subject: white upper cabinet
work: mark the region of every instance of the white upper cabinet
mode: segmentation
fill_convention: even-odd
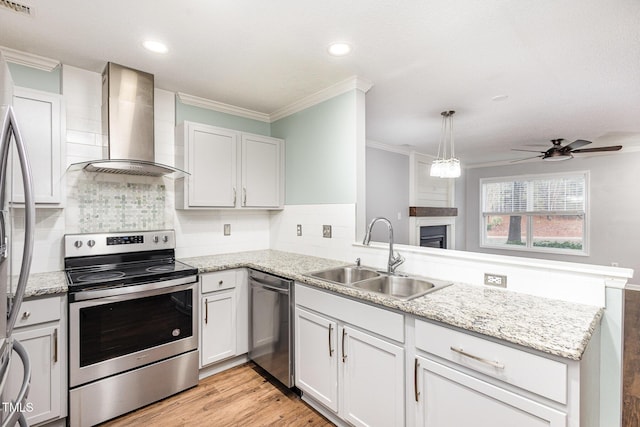
[[[14,88],[13,104],[19,128],[26,146],[32,171],[35,202],[40,207],[59,207],[62,200],[62,164],[63,160],[62,137],[62,95],[18,87]],[[14,148],[12,154],[12,177],[11,202],[16,203],[24,203],[24,193],[19,162]]]
[[[279,139],[244,133],[232,130],[191,122],[184,122],[176,127],[176,166],[191,174],[175,181],[177,209],[204,209],[245,208],[278,209],[284,205],[284,141]]]
[[[242,163],[241,167],[242,173],[243,192],[242,207],[277,208],[283,205],[282,195],[284,191],[283,168],[283,140],[256,135],[242,134]]]

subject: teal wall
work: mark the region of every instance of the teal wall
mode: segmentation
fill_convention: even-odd
[[[356,152],[357,130],[357,90],[353,90],[281,119],[271,124],[271,135],[286,140],[286,204],[344,204],[356,202]]]
[[[60,94],[61,92],[61,67],[59,66],[50,72],[9,62],[8,64],[14,84],[18,86]]]
[[[270,136],[270,124],[265,122],[237,116],[212,110],[181,103],[176,96],[176,125],[185,121],[189,121],[211,125],[266,136]]]

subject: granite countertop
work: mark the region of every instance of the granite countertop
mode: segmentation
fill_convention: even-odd
[[[331,291],[446,324],[573,360],[580,360],[603,314],[603,308],[517,293],[502,289],[457,283],[421,297],[408,301],[401,301],[382,295],[305,276],[306,273],[349,264],[339,261],[271,250],[265,250],[181,259],[181,261],[198,268],[201,273],[213,272],[233,268],[248,267],[271,273]]]
[[[396,310],[510,342],[573,360],[580,360],[585,349],[603,314],[603,308],[517,293],[502,289],[457,283],[421,297],[408,301],[401,301],[382,295],[305,276],[306,273],[349,264],[341,261],[272,250],[261,250],[179,259],[205,273],[235,268],[252,268]],[[32,297],[67,292],[66,277],[64,271],[48,272],[30,275],[25,297]]]

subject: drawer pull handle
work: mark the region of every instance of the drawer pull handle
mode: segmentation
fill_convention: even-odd
[[[455,352],[461,355],[491,366],[497,369],[504,369],[505,365],[497,361],[493,361],[477,356],[471,354],[466,352],[462,349],[451,346],[450,349]]]
[[[345,352],[345,339],[347,334],[345,329],[343,329],[342,332],[342,359],[343,363],[346,363],[347,356]]]
[[[332,324],[329,324],[328,337],[329,350],[329,354],[330,358],[332,357],[334,350],[332,347],[332,334],[333,328]]]
[[[208,299],[205,299],[205,324],[208,324]]]
[[[58,331],[57,327],[54,331],[53,339],[54,341],[54,363],[57,363],[58,361]]]
[[[24,311],[26,312],[23,312],[22,319],[24,320],[28,319],[31,315],[32,314],[28,311]]]
[[[414,393],[415,401],[419,403],[419,397],[420,393],[418,387],[418,377],[419,363],[418,358],[414,359]]]

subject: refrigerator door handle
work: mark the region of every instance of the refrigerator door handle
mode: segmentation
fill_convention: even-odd
[[[31,375],[31,363],[27,351],[19,341],[15,340],[13,342],[13,349],[18,355],[22,361],[23,367],[23,380],[17,398],[10,402],[8,413],[3,415],[7,417],[2,422],[1,427],[11,427],[18,423],[21,427],[27,425],[24,413],[19,411],[20,409],[25,407],[30,387]]]
[[[26,148],[18,127],[13,108],[9,106],[7,110],[3,133],[4,144],[0,144],[0,186],[0,201],[4,208],[5,196],[5,190],[9,148],[12,134],[16,143],[16,150],[21,168],[24,191],[25,229],[22,263],[16,289],[7,323],[7,337],[11,336],[25,292],[31,265],[33,249],[35,221],[35,203],[33,195],[33,182],[31,168],[27,156]]]

